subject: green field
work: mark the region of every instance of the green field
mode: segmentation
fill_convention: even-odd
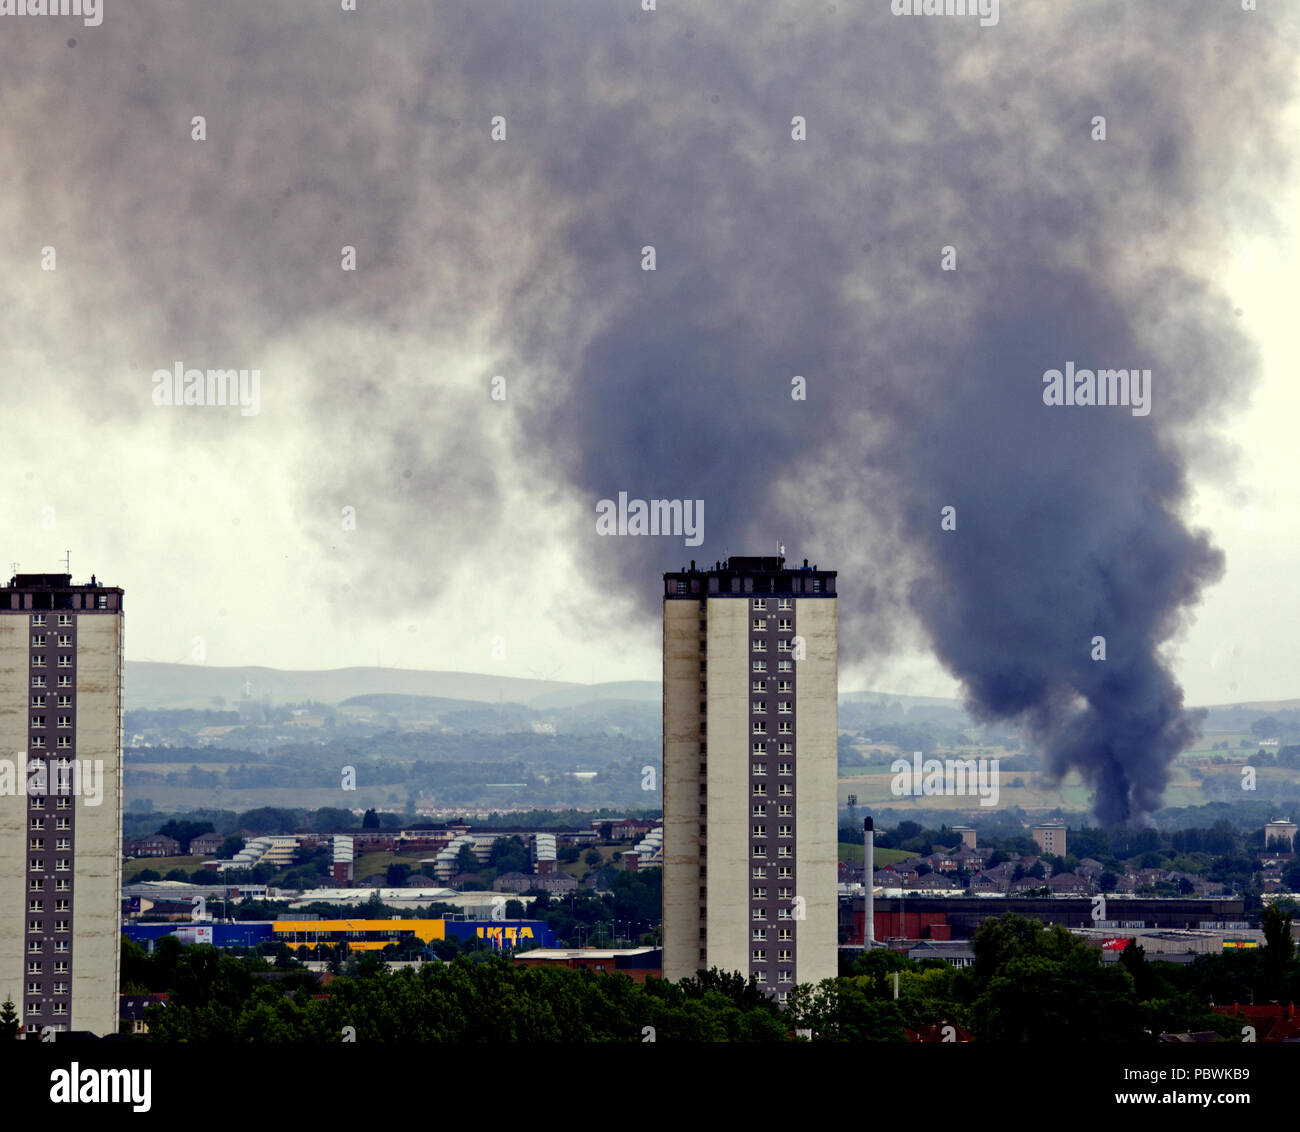
[[[874,865],[879,868],[908,859],[916,855],[910,851],[882,848],[874,848]],[[838,842],[838,860],[845,863],[861,864],[863,859],[863,845],[859,842]]]

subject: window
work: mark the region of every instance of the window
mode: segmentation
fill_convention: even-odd
[[[777,710],[779,715],[788,715],[792,714],[792,704],[788,701],[779,701]]]
[[[42,688],[46,686],[46,677],[43,675],[32,675],[32,687],[37,688]]]
[[[788,949],[783,949],[778,951],[778,962],[792,962],[792,952]]]
[[[778,868],[778,879],[792,879],[793,868],[789,866],[783,866]]]
[[[42,736],[33,736],[29,745],[33,748],[45,748],[45,738]]]
[[[766,921],[766,913],[764,908],[760,907],[757,907],[751,910],[751,919],[754,921]]]
[[[46,623],[46,618],[44,614],[34,614],[31,619],[31,625],[34,627],[43,627]]]
[[[765,673],[767,669],[766,660],[752,660],[752,671],[756,673]],[[43,677],[33,677],[34,686],[43,686]],[[35,682],[38,678],[42,681],[42,685],[36,685]]]
[[[55,941],[54,950],[57,953],[66,953],[69,949],[69,945],[68,941],[60,940],[62,941]]]
[[[752,651],[756,653],[767,652],[767,646],[765,641],[761,639],[754,639],[752,642]]]
[[[765,831],[766,827],[762,825],[755,825],[752,830],[752,836],[755,838],[765,838],[766,835]]]
[[[784,632],[788,632],[792,631],[792,620],[788,618],[779,619],[778,626],[779,631]]]
[[[42,715],[35,715],[31,717],[31,728],[44,728],[45,724],[45,717]]]
[[[66,995],[68,992],[67,983],[55,983],[53,986],[53,994],[58,995]]]
[[[778,911],[778,919],[787,920],[791,919],[791,910],[787,908],[780,908]]]
[[[31,858],[29,861],[29,871],[43,871],[44,867],[43,860],[42,858]]]
[[[31,659],[31,666],[37,668],[41,668],[46,666],[46,660],[44,655],[34,655]]]
[[[787,653],[791,652],[791,642],[788,640],[780,640],[778,643],[778,652]]]
[[[791,887],[781,887],[778,892],[779,898],[786,899],[792,899],[793,895]]]
[[[788,763],[781,763],[779,766],[779,775],[792,775],[792,764]]]
[[[43,941],[39,940],[34,940],[29,942],[28,949],[28,954],[40,954],[43,950]]]
[[[761,694],[765,692],[766,684],[765,680],[759,680],[757,681],[753,681],[752,686],[752,693],[757,694]]]
[[[57,739],[57,748],[71,749],[72,744],[71,736],[59,736]]]
[[[782,796],[792,796],[792,786],[789,784],[781,784],[778,789],[779,794]]]
[[[70,708],[72,705],[72,698],[68,695],[59,695],[57,698],[57,706],[60,708]],[[44,698],[42,696],[42,703],[44,702]]]
[[[29,850],[33,852],[42,852],[44,849],[44,843],[43,839],[32,839],[29,844]]]
[[[778,670],[782,672],[788,672],[792,671],[792,661],[786,660],[778,660]],[[64,678],[60,677],[61,682]]]
[[[766,808],[765,804],[757,804],[752,807],[752,816],[761,818],[766,816]]]
[[[66,1015],[68,1012],[68,1004],[64,1003],[53,1003],[52,1014],[58,1016]]]
[[[792,806],[788,804],[783,804],[778,807],[778,817],[792,817]]]
[[[42,830],[44,827],[44,818],[35,816],[30,818],[29,823],[29,828],[32,830]]]
[[[55,901],[54,912],[70,912],[70,902],[66,899],[60,899]]]
[[[787,838],[793,836],[792,830],[792,826],[788,825],[780,825],[778,836]]]
[[[792,693],[792,681],[786,680],[781,680],[778,685],[778,692],[783,693]]]
[[[764,796],[766,793],[766,785],[762,783],[754,783],[752,789],[752,793],[756,796]]]
[[[66,810],[71,808],[71,803],[69,798],[60,798],[56,800],[56,808],[59,810]]]
[[[72,678],[68,675],[62,675],[58,677],[57,687],[72,687]]]
[[[778,982],[785,984],[792,982],[792,972],[788,971],[781,971],[778,976]],[[787,996],[784,992],[779,995],[779,1000],[783,1002],[787,1000]]]
[[[779,721],[778,734],[793,734],[792,727],[792,723],[789,721]]]
[[[812,581],[812,592],[816,593],[821,592],[821,579],[814,578]]]
[[[41,933],[43,929],[42,921],[29,921],[29,928],[28,926],[29,933]]]
[[[753,867],[751,871],[751,878],[753,879],[766,880],[766,867]]]
[[[764,714],[766,710],[765,701],[757,700],[752,701],[751,712],[754,714]]]
[[[751,608],[757,611],[766,611],[767,607],[767,602],[765,598],[753,598]]]
[[[751,767],[751,772],[753,776],[765,776],[766,773],[764,763],[753,763]]]
[[[62,613],[58,615],[57,625],[62,626],[71,626],[73,622],[72,614]]]
[[[765,984],[767,981],[767,976],[765,971],[759,970],[755,976],[756,982],[760,984]]]
[[[58,850],[71,851],[72,848],[70,839],[64,838],[59,838],[56,841],[55,849]]]
[[[65,892],[70,890],[70,882],[65,879],[60,879],[56,881],[56,891]]]
[[[31,698],[31,707],[36,708],[45,706],[45,695],[33,695]]]
[[[68,859],[59,859],[56,864],[56,871],[61,872],[65,872],[70,871],[70,863]]]
[[[26,1013],[38,1015],[41,1013],[41,1006],[39,1002],[29,1002],[26,1008]]]
[[[752,722],[752,733],[756,735],[762,735],[766,734],[766,722],[757,720]]]
[[[70,818],[64,817],[56,818],[56,830],[70,830]]]
[[[45,647],[46,642],[46,638],[44,634],[34,634],[31,638],[31,648],[40,648]]]
[[[58,648],[72,648],[72,639],[70,634],[59,634],[57,640]]]
[[[27,972],[30,975],[40,975],[42,972],[42,961],[33,961],[28,963]]]
[[[65,920],[55,920],[55,932],[67,932],[69,929],[69,923]]]
[[[29,880],[29,891],[41,891],[43,888],[43,879],[37,878],[33,878]]]
[[[56,961],[54,965],[54,970],[55,974],[68,974],[68,961]]]
[[[767,929],[763,928],[752,929],[752,942],[765,942],[766,939]]]
[[[788,942],[792,940],[792,929],[788,928],[782,928],[778,930],[778,938],[779,942]],[[56,963],[56,971],[58,965]]]
[[[760,632],[765,631],[767,626],[765,619],[759,618],[754,618],[752,621],[751,630],[755,632]]]
[[[751,961],[757,963],[766,961],[766,952],[762,949],[754,949],[752,952]]]
[[[58,659],[58,668],[71,668],[73,665],[71,656],[67,655],[61,655]]]
[[[27,991],[28,995],[41,995],[42,984],[38,982],[32,982],[28,984]]]
[[[752,755],[766,755],[766,748],[764,743],[760,742],[757,742],[752,745]]]
[[[72,725],[72,721],[70,716],[64,716],[62,715],[58,717],[58,728],[70,728]]]

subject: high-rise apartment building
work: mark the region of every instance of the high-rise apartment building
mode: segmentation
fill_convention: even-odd
[[[0,1000],[12,997],[28,1033],[49,1028],[109,1034],[118,1030],[123,690],[123,590],[96,583],[73,585],[69,574],[17,574],[0,591],[0,910]]]
[[[709,568],[664,574],[663,735],[664,799],[664,974],[674,981],[714,967],[753,976],[781,1000],[795,984],[837,975],[837,627],[836,572],[807,566],[787,568],[783,557],[735,557]]]

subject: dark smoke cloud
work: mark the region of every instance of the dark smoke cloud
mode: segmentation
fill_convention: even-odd
[[[696,559],[787,550],[840,570],[843,659],[869,660],[920,628],[981,715],[1025,718],[1060,773],[1078,767],[1093,786],[1101,819],[1133,820],[1158,805],[1168,763],[1195,728],[1161,652],[1224,563],[1184,516],[1191,454],[1249,388],[1258,364],[1213,276],[1228,222],[1266,213],[1297,34],[1297,16],[1192,0],[1004,3],[997,28],[955,18],[893,18],[887,5],[715,2],[704,5],[563,2],[414,5],[361,0],[359,14],[250,0],[189,7],[138,0],[109,7],[102,28],[77,30],[15,20],[0,48],[1,159],[24,174],[8,212],[8,259],[30,273],[31,241],[67,244],[62,298],[17,336],[84,379],[117,427],[134,427],[147,374],[179,357],[198,365],[254,365],[270,352],[292,352],[310,377],[287,388],[264,376],[266,443],[282,428],[309,429],[319,454],[296,472],[302,522],[323,529],[341,502],[372,519],[356,570],[402,602],[436,600],[447,579],[429,565],[498,545],[509,491],[569,516],[575,563],[638,598],[652,627],[659,571]],[[1069,362],[1152,369],[1152,414],[1043,407],[1040,375]],[[594,504],[617,495],[705,500],[705,545],[595,535]],[[190,442],[219,445],[229,421],[203,420]],[[491,374],[509,375],[508,405],[488,399]],[[341,245],[357,246],[361,272],[338,271]],[[510,140],[490,143],[488,119],[506,114]],[[208,116],[209,142],[189,141],[191,115]],[[1092,115],[1107,115],[1109,141],[1090,140]],[[943,246],[956,246],[958,271],[938,270]],[[807,117],[808,141],[791,141],[792,116]],[[658,271],[640,271],[642,246],[656,247]],[[943,506],[957,508],[957,531],[939,530]],[[1107,661],[1089,659],[1093,636],[1107,637]],[[807,377],[808,400],[790,399],[793,375]]]

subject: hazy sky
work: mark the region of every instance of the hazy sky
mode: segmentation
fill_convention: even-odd
[[[4,571],[72,570],[126,588],[128,658],[207,664],[312,668],[371,664],[592,680],[659,678],[659,572],[732,554],[788,553],[841,571],[843,687],[958,695],[930,640],[970,623],[970,561],[943,558],[939,509],[959,499],[957,532],[985,531],[978,554],[1045,616],[1015,621],[1018,644],[1056,617],[1086,636],[1097,602],[1074,614],[1051,583],[1062,522],[1130,610],[1153,561],[1149,640],[1195,704],[1300,697],[1300,507],[1294,310],[1300,249],[1295,6],[1265,0],[1251,13],[1226,0],[1006,0],[995,27],[967,17],[894,17],[886,0],[856,3],[595,0],[330,2],[106,0],[100,27],[73,17],[0,16],[0,289]],[[1067,363],[1152,368],[1152,412],[1042,405],[1041,374]],[[704,539],[599,536],[594,507],[618,495],[704,499]],[[258,411],[155,404],[153,372],[177,366],[260,371]],[[989,649],[942,653],[978,669]],[[1002,610],[995,600],[981,633],[997,638]]]

